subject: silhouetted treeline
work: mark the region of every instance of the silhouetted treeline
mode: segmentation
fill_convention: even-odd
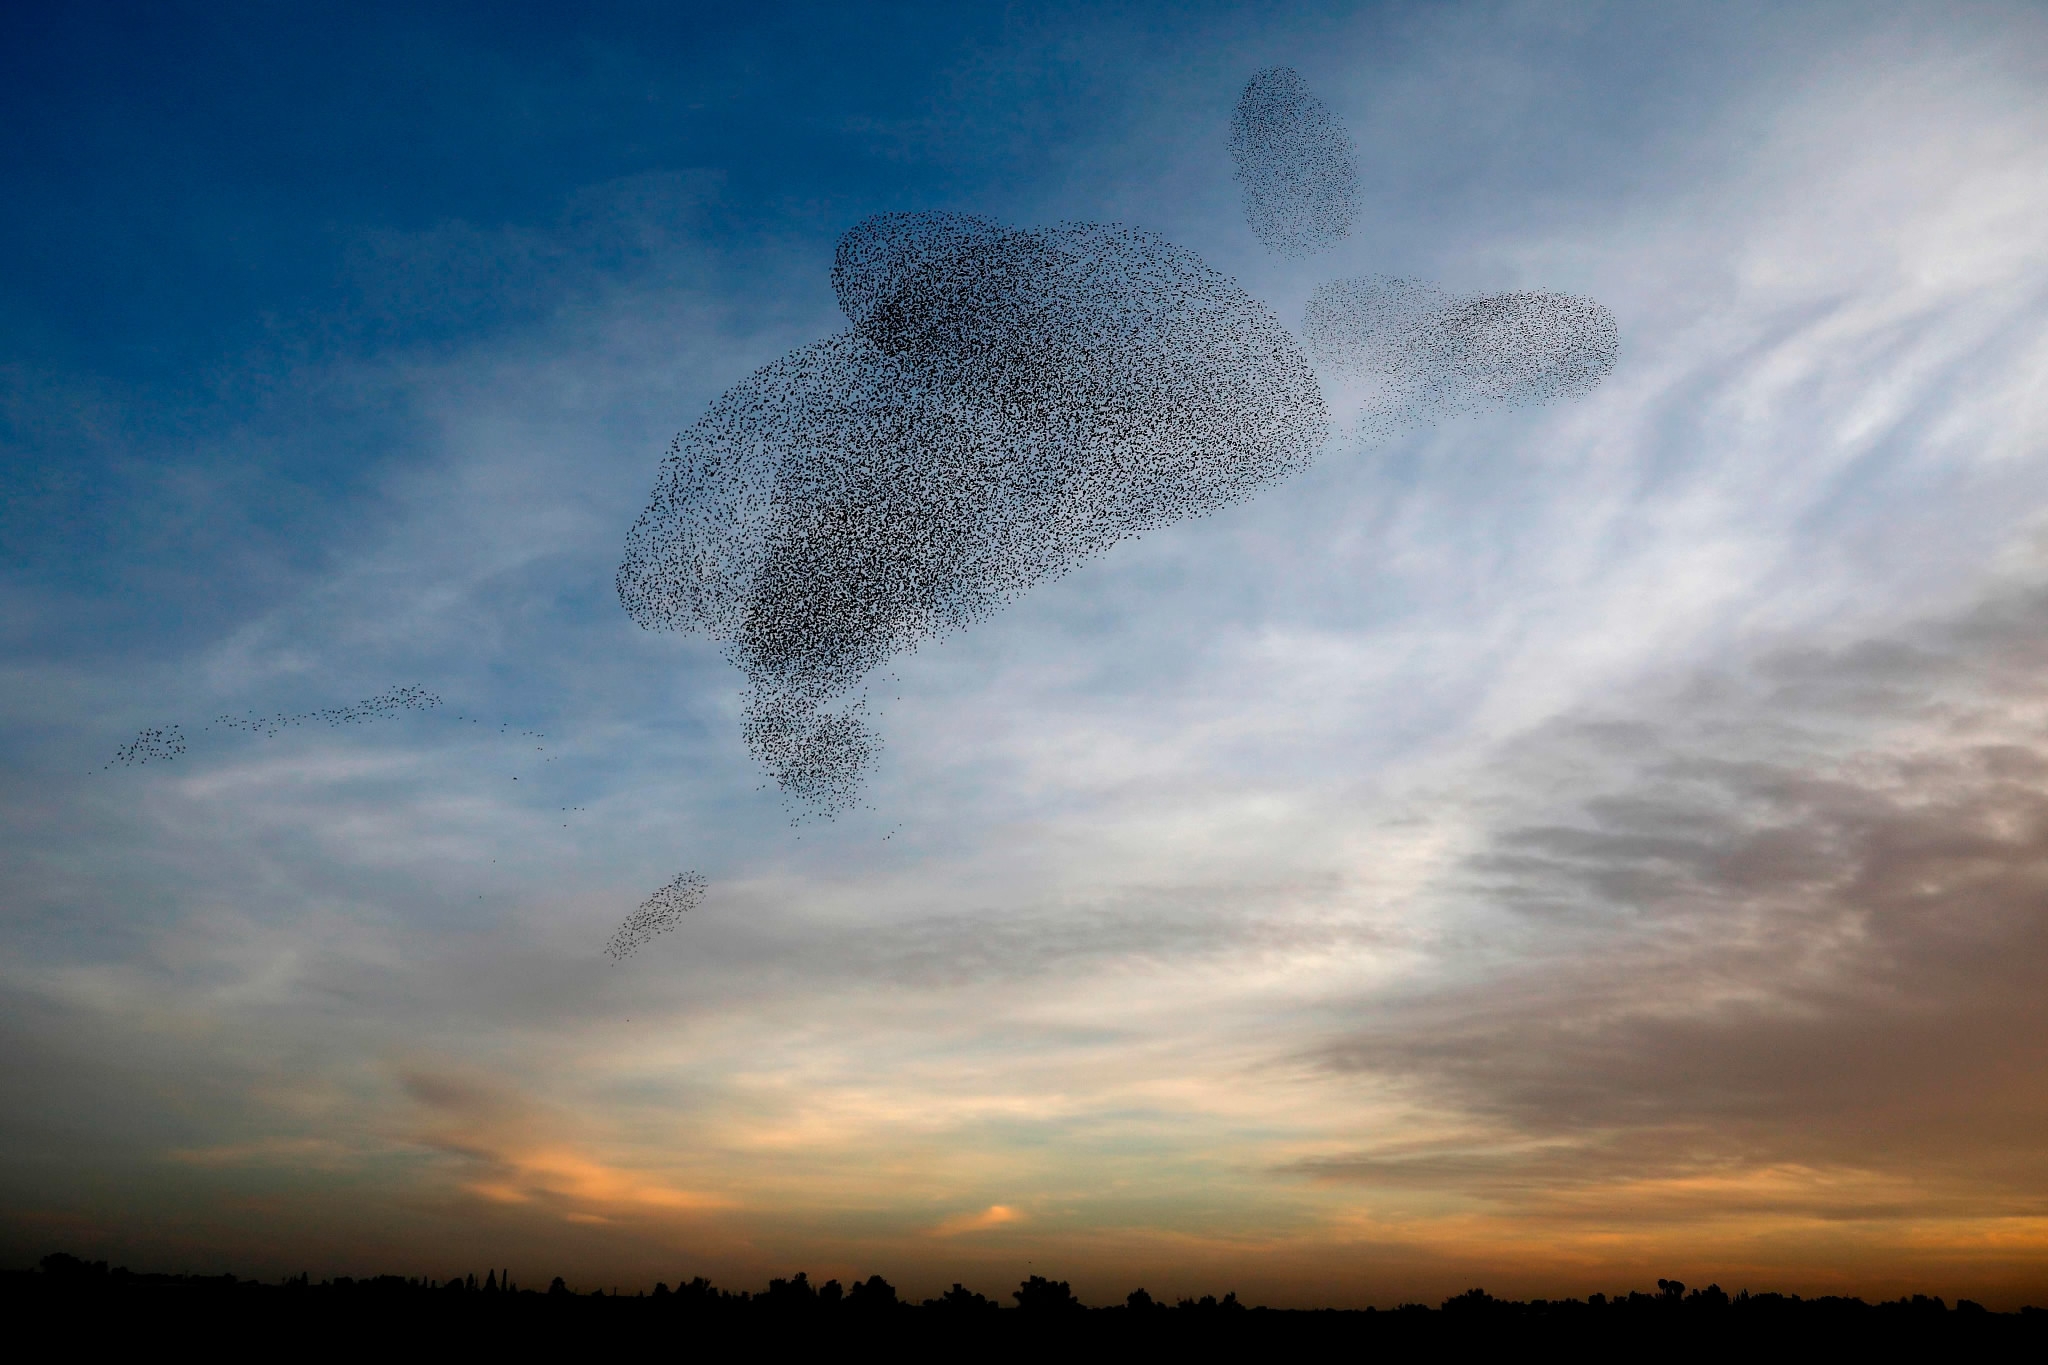
[[[219,1276],[138,1273],[58,1252],[27,1271],[0,1272],[0,1303],[17,1323],[43,1319],[85,1339],[185,1332],[220,1341],[241,1334],[279,1344],[339,1341],[357,1332],[369,1340],[394,1331],[458,1340],[587,1345],[600,1342],[772,1343],[796,1338],[1026,1349],[1054,1339],[1102,1346],[1164,1344],[1190,1352],[1231,1345],[1334,1348],[1483,1338],[1655,1347],[1683,1355],[1711,1346],[1836,1347],[1853,1344],[1983,1350],[2048,1346],[2048,1310],[2028,1306],[2010,1314],[1925,1295],[1873,1303],[1856,1298],[1737,1292],[1659,1279],[1657,1291],[1521,1302],[1473,1289],[1437,1305],[1405,1304],[1391,1310],[1282,1310],[1245,1306],[1234,1293],[1164,1303],[1140,1287],[1114,1305],[1085,1305],[1065,1282],[1032,1275],[1000,1300],[961,1286],[914,1304],[880,1276],[814,1285],[806,1274],[771,1280],[763,1292],[724,1290],[702,1277],[623,1293],[610,1285],[577,1292],[558,1276],[542,1287],[523,1285],[499,1267],[437,1279],[384,1276],[313,1281],[304,1274],[273,1283]]]

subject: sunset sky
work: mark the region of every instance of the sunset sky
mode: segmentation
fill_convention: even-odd
[[[365,5],[9,6],[0,39],[0,1261],[22,1266],[57,1248],[155,1270],[446,1276],[495,1266],[580,1287],[883,1274],[913,1297],[1052,1274],[1091,1303],[1214,1292],[1279,1306],[1429,1303],[1475,1284],[1520,1298],[1693,1284],[2048,1304],[2048,12],[2036,5]],[[869,214],[905,208],[1138,224],[1197,252],[1296,327],[1318,283],[1373,274],[1592,296],[1619,320],[1620,362],[1590,397],[1328,445],[1312,469],[1238,507],[1129,542],[892,668],[875,723],[887,746],[857,811],[797,824],[739,739],[741,679],[710,640],[641,630],[620,608],[612,576],[670,439],[755,368],[842,327],[828,276],[838,235]],[[1347,241],[1301,261],[1268,254],[1248,231],[1227,146],[1232,105],[1255,70],[1295,67],[1356,141],[1364,211]],[[689,869],[709,888],[684,925],[616,964],[604,942],[648,893]],[[385,722],[252,733],[208,721],[336,708],[406,685],[445,705]],[[189,749],[171,761],[105,766],[141,729],[178,724]]]

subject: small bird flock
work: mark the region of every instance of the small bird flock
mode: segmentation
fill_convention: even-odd
[[[401,686],[349,705],[300,713],[286,713],[270,716],[219,716],[200,731],[219,729],[244,731],[273,738],[286,729],[316,724],[338,727],[396,718],[406,713],[432,710],[442,705],[442,699],[418,685]],[[179,724],[143,729],[134,740],[120,747],[105,768],[171,761],[187,752],[186,738]]]
[[[404,713],[429,710],[442,706],[442,699],[419,685],[396,688],[350,705],[295,714],[282,714],[266,717],[237,717],[222,715],[212,725],[230,729],[238,729],[273,737],[287,728],[316,724],[338,727],[396,718]]]
[[[1310,92],[1304,79],[1292,68],[1276,67],[1258,72],[1248,81],[1234,110],[1229,147],[1244,200],[1246,217],[1254,236],[1272,252],[1300,259],[1326,249],[1350,234],[1360,210],[1357,157],[1352,141],[1336,114]]]
[[[616,961],[622,961],[657,936],[670,931],[681,924],[682,916],[701,903],[707,888],[707,879],[693,871],[684,871],[650,896],[619,927],[607,944],[605,952]]]
[[[104,767],[145,765],[151,762],[162,762],[174,759],[187,751],[187,744],[181,728],[174,723],[166,726],[144,728],[133,741],[116,750],[114,757]]]
[[[1306,305],[1303,330],[1304,347],[1322,373],[1360,392],[1349,433],[1365,443],[1386,438],[1412,424],[1494,408],[1539,404],[1590,393],[1613,369],[1619,354],[1619,333],[1614,314],[1593,300],[1560,292],[1528,290],[1458,296],[1426,281],[1373,276],[1319,285]]]

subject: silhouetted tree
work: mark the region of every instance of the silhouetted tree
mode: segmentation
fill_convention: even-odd
[[[1482,1288],[1475,1287],[1443,1302],[1441,1310],[1449,1314],[1470,1316],[1489,1313],[1504,1306],[1502,1302],[1489,1294]]]
[[[706,1278],[699,1276],[678,1286],[675,1295],[680,1305],[689,1308],[699,1308],[708,1307],[720,1301],[720,1294]]]
[[[107,1261],[87,1262],[69,1253],[57,1252],[43,1257],[39,1264],[43,1273],[51,1278],[71,1282],[103,1278],[109,1274]]]
[[[1141,1287],[1132,1291],[1126,1298],[1126,1307],[1133,1311],[1149,1311],[1160,1307],[1145,1289]]]
[[[1084,1307],[1072,1292],[1068,1282],[1061,1281],[1055,1282],[1033,1274],[1012,1294],[1020,1309],[1035,1312],[1061,1312],[1077,1310]]]
[[[547,1291],[550,1296],[566,1296],[569,1291],[562,1277],[558,1276],[553,1278]]]
[[[848,1291],[846,1303],[849,1308],[862,1311],[885,1311],[899,1306],[897,1290],[878,1274],[870,1276],[866,1281],[856,1281]]]
[[[773,1279],[769,1283],[765,1301],[774,1310],[782,1312],[804,1312],[816,1307],[816,1292],[809,1282],[807,1273],[799,1272],[790,1279]]]
[[[923,1301],[922,1308],[933,1310],[940,1310],[952,1313],[976,1313],[999,1310],[999,1304],[979,1293],[965,1290],[960,1283],[955,1282],[950,1289],[938,1298]]]

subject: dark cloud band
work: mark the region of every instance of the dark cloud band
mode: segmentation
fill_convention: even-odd
[[[2048,1062],[2048,756],[2040,721],[2048,650],[2048,588],[2003,588],[1966,611],[1841,648],[1795,648],[1694,677],[1545,726],[1510,749],[1492,775],[1502,813],[1458,877],[1498,951],[1488,969],[1390,1003],[1366,1002],[1357,1029],[1321,1053],[1335,1070],[1417,1079],[1464,1110],[1465,1125],[1440,1144],[1368,1150],[1300,1168],[1320,1178],[1457,1186],[1513,1203],[1529,1191],[1623,1179],[1753,1181],[1766,1207],[1787,1207],[1772,1172],[1817,1171],[1909,1192],[1917,1210],[2008,1212],[2048,1175],[2037,1141]],[[1869,1216],[1822,1180],[1796,1196],[1827,1217]]]

